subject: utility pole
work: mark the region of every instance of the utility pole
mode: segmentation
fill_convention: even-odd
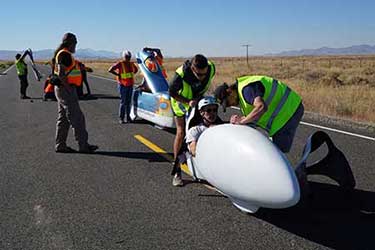
[[[253,45],[247,44],[243,45],[242,46],[242,47],[246,47],[246,57],[247,65],[249,68],[248,55],[248,48],[252,46]]]

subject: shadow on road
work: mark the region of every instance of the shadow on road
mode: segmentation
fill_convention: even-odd
[[[111,151],[113,152],[105,151],[98,151],[93,154],[100,155],[101,155],[113,157],[130,158],[135,159],[144,159],[149,161],[150,162],[170,162],[170,161],[166,159],[173,157],[173,153],[164,153],[166,154],[147,152],[131,152]]]
[[[313,182],[310,182],[312,187],[314,196],[307,200],[301,201],[297,206],[287,209],[276,210],[274,209],[260,209],[254,216],[297,235],[322,245],[335,249],[375,249],[375,243],[374,231],[375,225],[375,193],[361,190],[356,190],[349,194],[345,194],[338,186]]]

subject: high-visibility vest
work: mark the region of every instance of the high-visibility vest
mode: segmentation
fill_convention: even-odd
[[[254,109],[254,106],[248,103],[243,96],[243,89],[250,84],[261,82],[265,89],[264,97],[262,97],[267,107],[267,111],[260,116],[255,122],[259,126],[268,131],[269,135],[272,136],[283,127],[294,114],[301,103],[302,99],[296,92],[292,90],[285,84],[273,78],[265,76],[244,76],[237,79],[238,85],[238,90],[240,106],[243,115],[246,116]]]
[[[128,62],[122,61],[120,62],[121,66],[119,70],[120,77],[117,77],[118,82],[123,85],[126,86],[133,86],[134,82],[134,73],[136,72],[134,63],[132,62]]]
[[[65,74],[70,71],[70,72],[67,77],[67,81],[68,83],[73,85],[80,86],[82,83],[82,76],[81,71],[79,65],[75,59],[74,58],[72,54],[68,49],[65,48],[61,50],[56,54],[55,61],[58,62],[58,58],[59,56],[62,52],[66,52],[70,54],[72,62],[69,66],[65,68]],[[57,64],[55,67],[55,72],[57,75]]]
[[[184,76],[183,65],[176,70],[177,74],[181,77],[183,82],[183,86],[181,90],[178,93],[189,100],[193,100],[193,92],[191,86],[188,82],[185,81]],[[187,103],[182,103],[171,97],[171,105],[174,112],[176,116],[182,116],[188,112],[189,108],[189,104]],[[210,61],[208,61],[208,65],[210,69],[210,74],[209,79],[205,88],[198,94],[202,95],[207,91],[210,85],[215,74],[215,68],[214,64]]]
[[[47,84],[44,90],[44,93],[53,93],[54,91],[54,87],[51,83],[47,83]]]
[[[28,74],[27,73],[27,64],[21,59],[17,60],[15,60],[16,69],[17,71],[17,75],[21,75],[20,76]]]

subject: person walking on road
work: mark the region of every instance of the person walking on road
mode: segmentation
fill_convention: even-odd
[[[88,144],[88,135],[86,127],[85,117],[80,108],[76,89],[82,82],[82,76],[79,66],[73,56],[76,49],[77,40],[75,35],[71,33],[66,33],[63,37],[62,42],[55,52],[52,61],[54,72],[58,77],[60,83],[55,86],[55,93],[58,103],[58,116],[56,126],[56,138],[55,151],[59,153],[73,153],[77,151],[66,145],[66,142],[70,126],[72,126],[75,138],[78,142],[79,149],[78,152],[83,153],[93,153],[99,146]]]
[[[129,122],[131,122],[130,115],[131,103],[131,99],[133,91],[134,79],[134,74],[138,73],[138,69],[135,65],[135,63],[130,61],[132,56],[130,51],[127,50],[122,53],[123,60],[116,63],[108,69],[108,72],[113,74],[117,76],[118,85],[118,89],[120,94],[119,117],[119,123],[122,124]]]
[[[240,124],[244,125],[252,123],[262,128],[267,131],[273,142],[284,153],[288,153],[291,148],[296,131],[304,113],[304,107],[302,103],[302,98],[285,84],[277,80],[267,76],[244,76],[237,78],[235,83],[229,86],[225,83],[215,89],[214,95],[220,102],[224,109],[228,106],[235,106],[239,105],[243,116],[233,115],[229,121],[234,124]]]
[[[18,77],[20,81],[20,98],[23,99],[29,99],[31,98],[26,95],[26,90],[28,86],[28,81],[27,77],[28,73],[27,64],[25,63],[24,58],[28,55],[30,55],[29,49],[27,49],[22,55],[18,53],[15,57],[15,63]]]
[[[215,73],[215,68],[214,64],[201,54],[197,54],[192,59],[187,61],[177,69],[174,77],[170,83],[169,91],[171,98],[171,104],[173,112],[174,112],[176,128],[176,134],[173,147],[174,157],[174,165],[177,165],[177,157],[183,142],[185,134],[185,117],[189,110],[196,105],[198,100],[206,93],[209,88]],[[178,166],[176,173],[172,172],[174,175],[172,182],[173,186],[182,186],[183,184],[181,177],[181,170]]]

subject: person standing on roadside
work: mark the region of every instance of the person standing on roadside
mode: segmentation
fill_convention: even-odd
[[[20,81],[20,98],[23,99],[29,99],[31,98],[26,95],[26,90],[28,86],[28,81],[27,77],[28,73],[27,65],[24,60],[24,57],[25,59],[26,55],[30,55],[29,49],[27,49],[22,55],[18,53],[15,57],[16,58],[15,63],[18,77]]]
[[[88,134],[86,128],[85,118],[80,108],[76,89],[82,82],[82,76],[79,66],[73,56],[76,49],[77,40],[75,35],[71,33],[66,33],[63,37],[62,42],[55,52],[52,61],[52,67],[54,68],[54,72],[58,77],[60,83],[55,86],[55,93],[58,103],[58,116],[56,126],[56,138],[55,151],[59,153],[73,153],[77,151],[67,146],[66,142],[70,126],[72,126],[75,138],[78,142],[79,148],[78,152],[83,153],[93,153],[99,146],[88,144]]]
[[[118,85],[118,89],[120,94],[119,117],[119,123],[122,124],[129,122],[131,122],[130,116],[131,100],[132,95],[133,91],[134,79],[134,74],[138,73],[138,69],[135,65],[135,63],[130,61],[132,56],[130,51],[126,50],[122,53],[123,60],[116,63],[108,69],[108,72],[113,74],[117,76]]]
[[[215,74],[215,68],[214,64],[201,54],[197,54],[190,60],[185,61],[185,63],[176,69],[176,73],[169,86],[169,91],[171,98],[171,104],[173,112],[174,112],[176,128],[176,134],[173,147],[174,157],[174,165],[178,164],[177,157],[182,145],[185,134],[185,117],[189,110],[196,105],[198,101],[208,90]],[[173,186],[182,186],[183,184],[181,177],[181,170],[179,166],[174,166],[174,171],[171,172],[174,176],[172,182]]]

